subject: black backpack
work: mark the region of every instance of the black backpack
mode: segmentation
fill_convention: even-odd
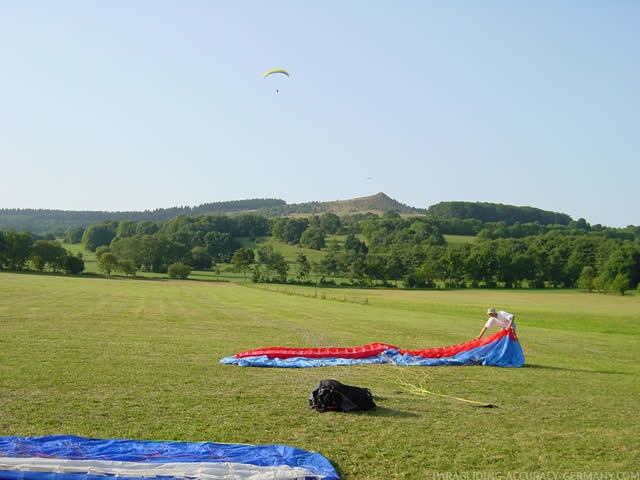
[[[330,379],[326,379],[319,382],[309,395],[308,401],[310,408],[319,412],[335,411],[340,412],[345,412],[357,410],[368,410],[376,408],[376,404],[373,400],[373,396],[369,389],[361,387],[345,385],[336,380]]]

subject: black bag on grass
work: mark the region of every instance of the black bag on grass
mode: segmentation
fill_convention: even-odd
[[[309,396],[308,401],[310,408],[319,412],[335,411],[340,412],[346,412],[358,410],[370,410],[376,407],[373,397],[369,389],[361,387],[345,385],[336,380],[330,379],[326,379],[320,381],[312,391]]]

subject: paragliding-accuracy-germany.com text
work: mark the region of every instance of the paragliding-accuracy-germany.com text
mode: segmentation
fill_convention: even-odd
[[[615,472],[593,471],[571,472],[555,472],[551,471],[547,472],[491,472],[470,471],[466,472],[432,472],[431,476],[431,480],[640,480],[640,471],[632,472]]]

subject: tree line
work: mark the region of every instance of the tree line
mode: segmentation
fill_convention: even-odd
[[[205,203],[197,206],[183,206],[140,211],[115,212],[101,211],[74,211],[43,209],[0,209],[0,225],[8,229],[21,231],[25,230],[38,234],[52,232],[58,237],[63,236],[68,229],[87,226],[116,218],[121,221],[128,220],[139,222],[146,221],[159,222],[166,221],[179,216],[193,216],[209,214],[228,214],[254,210],[276,208],[286,205],[286,201],[279,199],[249,199],[230,201]]]
[[[547,211],[533,207],[508,205],[485,202],[472,202],[451,201],[447,202],[443,202],[430,206],[427,210],[427,214],[439,218],[476,219],[482,222],[497,222],[501,221],[507,224],[536,222],[542,225],[567,225],[573,220],[569,215],[561,213]]]
[[[483,222],[477,219],[449,219],[420,216],[402,217],[394,211],[382,215],[364,214],[339,216],[332,213],[302,217],[268,218],[258,214],[181,216],[165,222],[122,220],[106,220],[85,228],[77,227],[65,231],[65,243],[83,243],[84,248],[97,254],[101,269],[108,274],[115,270],[130,275],[138,271],[161,272],[182,279],[192,270],[213,269],[219,264],[228,264],[255,282],[289,282],[334,284],[395,286],[401,284],[409,288],[578,288],[621,293],[637,287],[640,280],[640,226],[621,229],[592,226],[582,219],[562,224]],[[25,232],[5,231],[0,237],[0,268],[9,269],[33,268],[72,271],[65,262],[77,262],[54,240],[35,240]],[[317,261],[311,261],[301,251],[293,262],[268,244],[251,248],[243,247],[242,240],[271,236],[284,243],[324,252]],[[444,235],[462,235],[473,238],[472,242],[447,243]],[[341,235],[344,241],[336,242],[335,235]],[[15,247],[23,241],[22,250]]]
[[[309,216],[338,211],[363,212],[372,211],[376,212],[393,211],[405,215],[425,215],[433,219],[456,220],[467,220],[472,219],[482,223],[495,222],[504,222],[508,225],[528,223],[535,223],[541,225],[568,224],[573,221],[569,215],[533,208],[482,202],[441,202],[426,209],[411,207],[395,200],[381,193],[372,196],[343,201],[325,202],[310,202],[295,204],[287,204],[284,200],[267,198],[205,203],[194,207],[184,206],[141,211],[124,211],[118,212],[96,211],[74,211],[43,209],[0,209],[0,228],[12,229],[20,231],[25,230],[39,234],[52,232],[59,238],[71,227],[84,227],[107,220],[158,221],[167,221],[179,216],[222,215],[245,213],[255,213],[270,218],[285,216]]]
[[[0,231],[0,269],[7,270],[20,271],[29,268],[41,272],[45,270],[56,272],[60,271],[70,274],[79,274],[85,270],[85,265],[81,255],[74,255],[65,249],[60,242],[50,238],[43,238],[28,232],[9,231]]]

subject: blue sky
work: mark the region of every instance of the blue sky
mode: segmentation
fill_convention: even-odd
[[[422,208],[444,201],[490,202],[543,208],[608,226],[640,225],[639,181],[640,177],[640,3],[635,1],[331,1],[213,1],[0,1],[0,208],[49,208],[71,210],[141,210],[254,198],[280,198],[289,203],[348,199],[382,192],[405,204]],[[261,76],[271,68],[286,68],[291,75]]]

